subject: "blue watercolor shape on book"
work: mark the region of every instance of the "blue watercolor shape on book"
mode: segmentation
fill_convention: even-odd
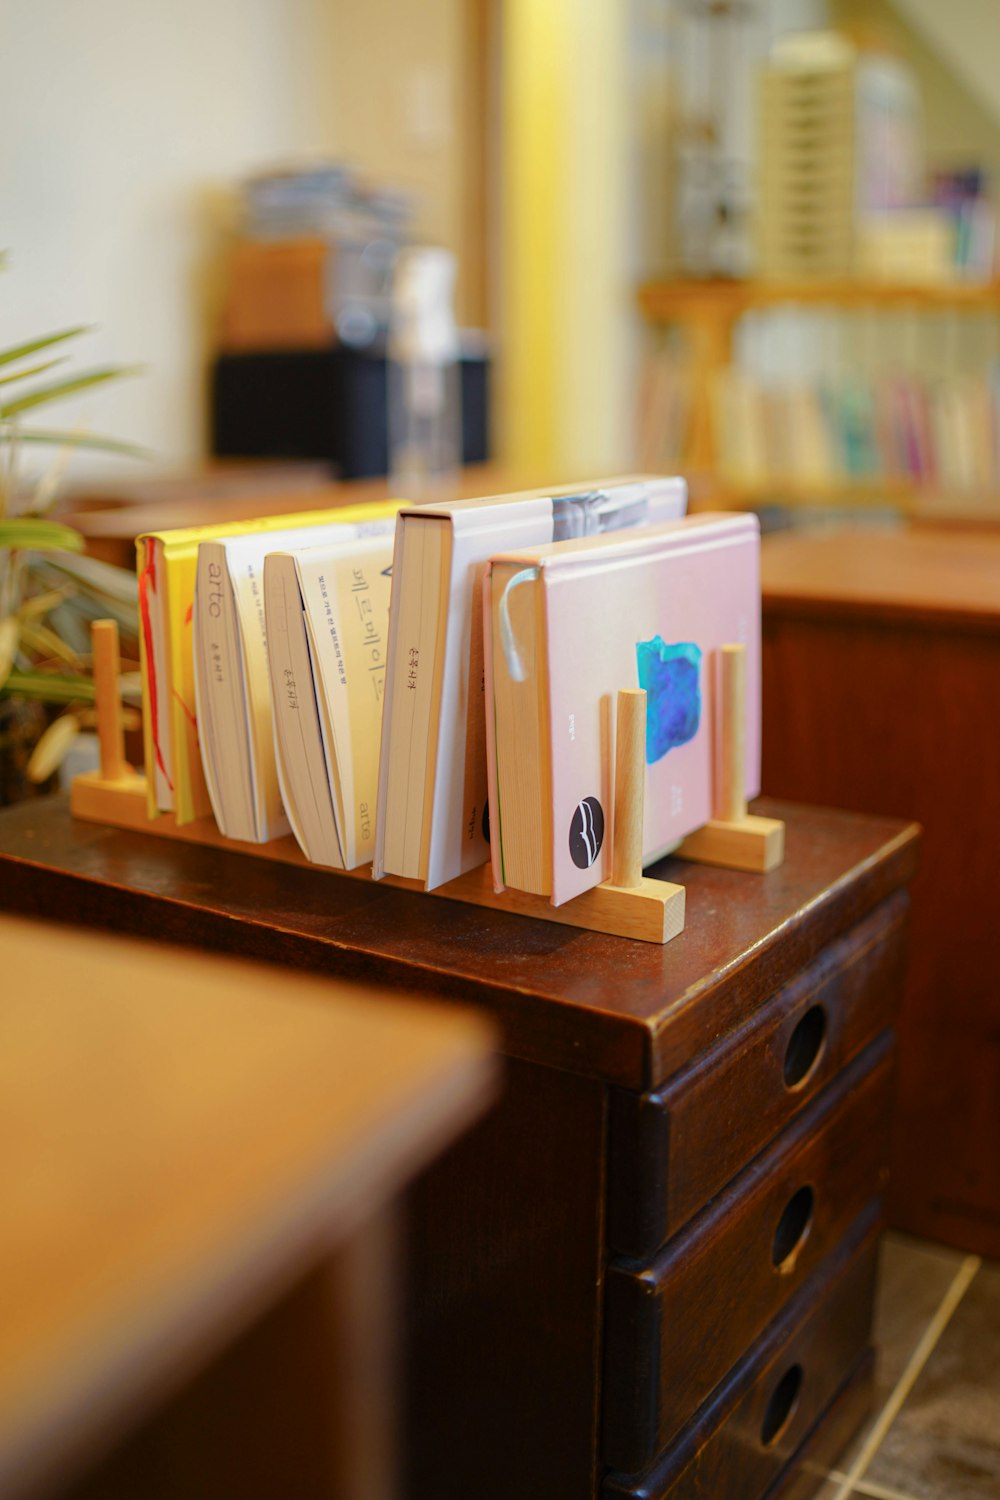
[[[693,643],[668,644],[659,635],[636,644],[639,684],[646,692],[646,764],[654,764],[672,749],[689,742],[696,735],[701,719],[700,669],[702,651]]]

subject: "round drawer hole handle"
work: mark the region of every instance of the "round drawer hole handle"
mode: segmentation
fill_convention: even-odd
[[[808,1234],[811,1225],[815,1201],[815,1194],[812,1186],[806,1185],[796,1191],[786,1205],[778,1221],[772,1244],[772,1261],[775,1268],[791,1270],[794,1261]]]
[[[794,1413],[801,1390],[803,1379],[802,1365],[795,1363],[783,1374],[768,1399],[761,1425],[761,1441],[764,1446],[772,1446],[787,1427]]]
[[[785,1086],[791,1090],[802,1086],[816,1067],[822,1054],[826,1037],[827,1025],[826,1013],[823,1005],[814,1005],[807,1010],[793,1030],[786,1049],[783,1069]]]

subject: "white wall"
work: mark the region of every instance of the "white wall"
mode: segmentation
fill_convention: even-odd
[[[334,128],[329,73],[333,44],[330,0],[3,0],[0,87],[0,245],[8,252],[8,269],[0,273],[0,347],[44,330],[86,321],[99,326],[80,346],[90,361],[142,362],[149,374],[56,408],[45,421],[76,422],[153,448],[163,468],[176,468],[201,452],[206,325],[217,267],[215,255],[227,189],[238,175],[292,151],[333,146]],[[114,460],[91,458],[86,463],[107,473]]]
[[[952,0],[946,5],[940,0],[894,0],[894,7],[931,49],[996,121],[1000,121],[1000,93],[997,88],[997,69],[1000,64],[1000,7],[995,0]]]
[[[412,193],[415,205],[414,234],[429,242],[444,245],[460,253],[464,247],[464,201],[469,166],[465,154],[471,129],[466,22],[471,0],[330,0],[333,16],[333,44],[330,76],[335,97],[336,139],[343,156],[376,180],[392,183]],[[463,268],[459,265],[459,299],[461,307]]]
[[[835,23],[874,28],[888,39],[914,72],[922,97],[928,167],[951,169],[976,164],[986,168],[994,201],[1000,191],[1000,114],[995,87],[992,95],[974,85],[971,58],[977,58],[977,67],[991,70],[994,78],[1000,65],[1000,3],[996,0],[953,0],[941,9],[944,23],[952,28],[952,52],[967,59],[962,67],[930,35],[929,27],[916,24],[920,7],[905,0],[832,0]],[[907,17],[912,10],[913,24]]]

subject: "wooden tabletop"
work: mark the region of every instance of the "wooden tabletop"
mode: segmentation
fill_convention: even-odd
[[[280,974],[269,968],[0,916],[3,1002],[0,1012],[0,1177],[4,1185],[0,1251],[0,1491],[7,1495],[124,1408],[131,1408],[197,1349],[202,1353],[238,1329],[359,1226],[486,1105],[494,1082],[489,1029],[479,1016],[401,1003],[348,983]]]
[[[785,863],[768,875],[744,874],[673,859],[660,862],[654,873],[686,885],[686,931],[664,946],[602,935],[235,853],[74,821],[62,797],[0,813],[0,909],[62,913],[65,919],[132,930],[165,939],[251,955],[290,967],[321,970],[480,1004],[499,1019],[507,1053],[640,1090],[662,1080],[790,978],[821,949],[913,876],[919,832],[913,823],[813,809],[761,799],[754,810],[787,820]]]
[[[1000,534],[994,531],[858,527],[829,533],[789,532],[766,537],[762,545],[761,574],[764,615],[788,613],[851,616],[992,631],[1000,630]]]
[[[209,471],[201,487],[195,475],[185,481],[165,481],[159,488],[151,481],[137,486],[133,497],[124,489],[104,503],[88,497],[77,509],[69,501],[58,517],[79,530],[86,539],[88,553],[103,560],[134,567],[134,538],[143,532],[254,519],[273,515],[336,509],[353,504],[383,500],[398,494],[388,478],[346,481],[290,479],[284,483],[280,472],[269,481],[266,464],[259,476],[250,471],[242,481],[239,473],[226,475],[224,484]],[[495,464],[469,465],[454,475],[441,478],[423,499],[442,501],[523,490],[546,484],[551,477],[536,472],[515,472]]]

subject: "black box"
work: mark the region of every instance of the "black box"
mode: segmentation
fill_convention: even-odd
[[[385,476],[388,471],[388,364],[386,356],[338,346],[330,349],[219,355],[211,374],[211,438],[213,455],[220,457],[326,460],[346,479]],[[461,359],[462,425],[462,464],[483,463],[489,458],[488,415],[488,361],[480,356]]]

